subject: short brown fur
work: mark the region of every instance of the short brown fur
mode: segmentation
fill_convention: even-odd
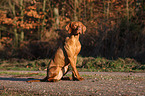
[[[54,82],[58,81],[62,79],[72,79],[70,78],[66,78],[62,77],[68,72],[68,67],[70,64],[73,70],[72,73],[72,78],[73,80],[77,80],[80,81],[84,79],[79,75],[79,74],[76,68],[77,56],[79,53],[81,49],[81,45],[79,39],[79,35],[84,33],[86,31],[86,27],[80,22],[73,22],[69,23],[66,27],[66,29],[70,35],[69,37],[66,37],[64,44],[65,45],[61,45],[57,50],[55,54],[54,58],[52,58],[49,65],[47,69],[47,75],[44,79],[40,80],[31,80],[26,82],[43,82],[47,81],[50,82]]]

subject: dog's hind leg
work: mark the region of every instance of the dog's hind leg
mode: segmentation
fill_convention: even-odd
[[[63,78],[62,76],[61,80],[72,80],[72,78],[70,77],[64,77],[67,73],[69,70],[68,66],[70,65],[65,66],[62,70],[63,70]]]

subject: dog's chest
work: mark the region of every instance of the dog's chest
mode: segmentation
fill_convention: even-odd
[[[67,45],[67,48],[74,53],[78,54],[80,52],[81,46],[80,41],[79,43],[79,38],[74,36],[72,36],[69,38],[70,37],[66,38],[65,45]]]

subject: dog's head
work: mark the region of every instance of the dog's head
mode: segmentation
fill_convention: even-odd
[[[86,30],[86,26],[85,26],[80,22],[73,22],[69,23],[66,27],[66,31],[67,30],[69,34],[74,34],[75,35],[80,34],[84,34],[84,33]]]

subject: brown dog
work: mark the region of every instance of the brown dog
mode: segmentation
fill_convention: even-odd
[[[36,80],[26,81],[29,82],[35,82],[46,81],[53,82],[58,81],[62,79],[67,79],[62,77],[68,72],[68,66],[71,65],[73,70],[72,75],[73,80],[79,80],[77,81],[83,80],[82,76],[81,78],[76,68],[77,55],[78,55],[81,49],[81,45],[79,41],[79,35],[85,32],[86,31],[86,27],[80,22],[72,22],[70,23],[66,26],[66,29],[70,35],[71,36],[67,37],[64,43],[64,45],[61,45],[57,50],[55,54],[54,58],[52,58],[49,65],[47,69],[47,76],[42,80]],[[66,78],[69,79],[71,78]]]

